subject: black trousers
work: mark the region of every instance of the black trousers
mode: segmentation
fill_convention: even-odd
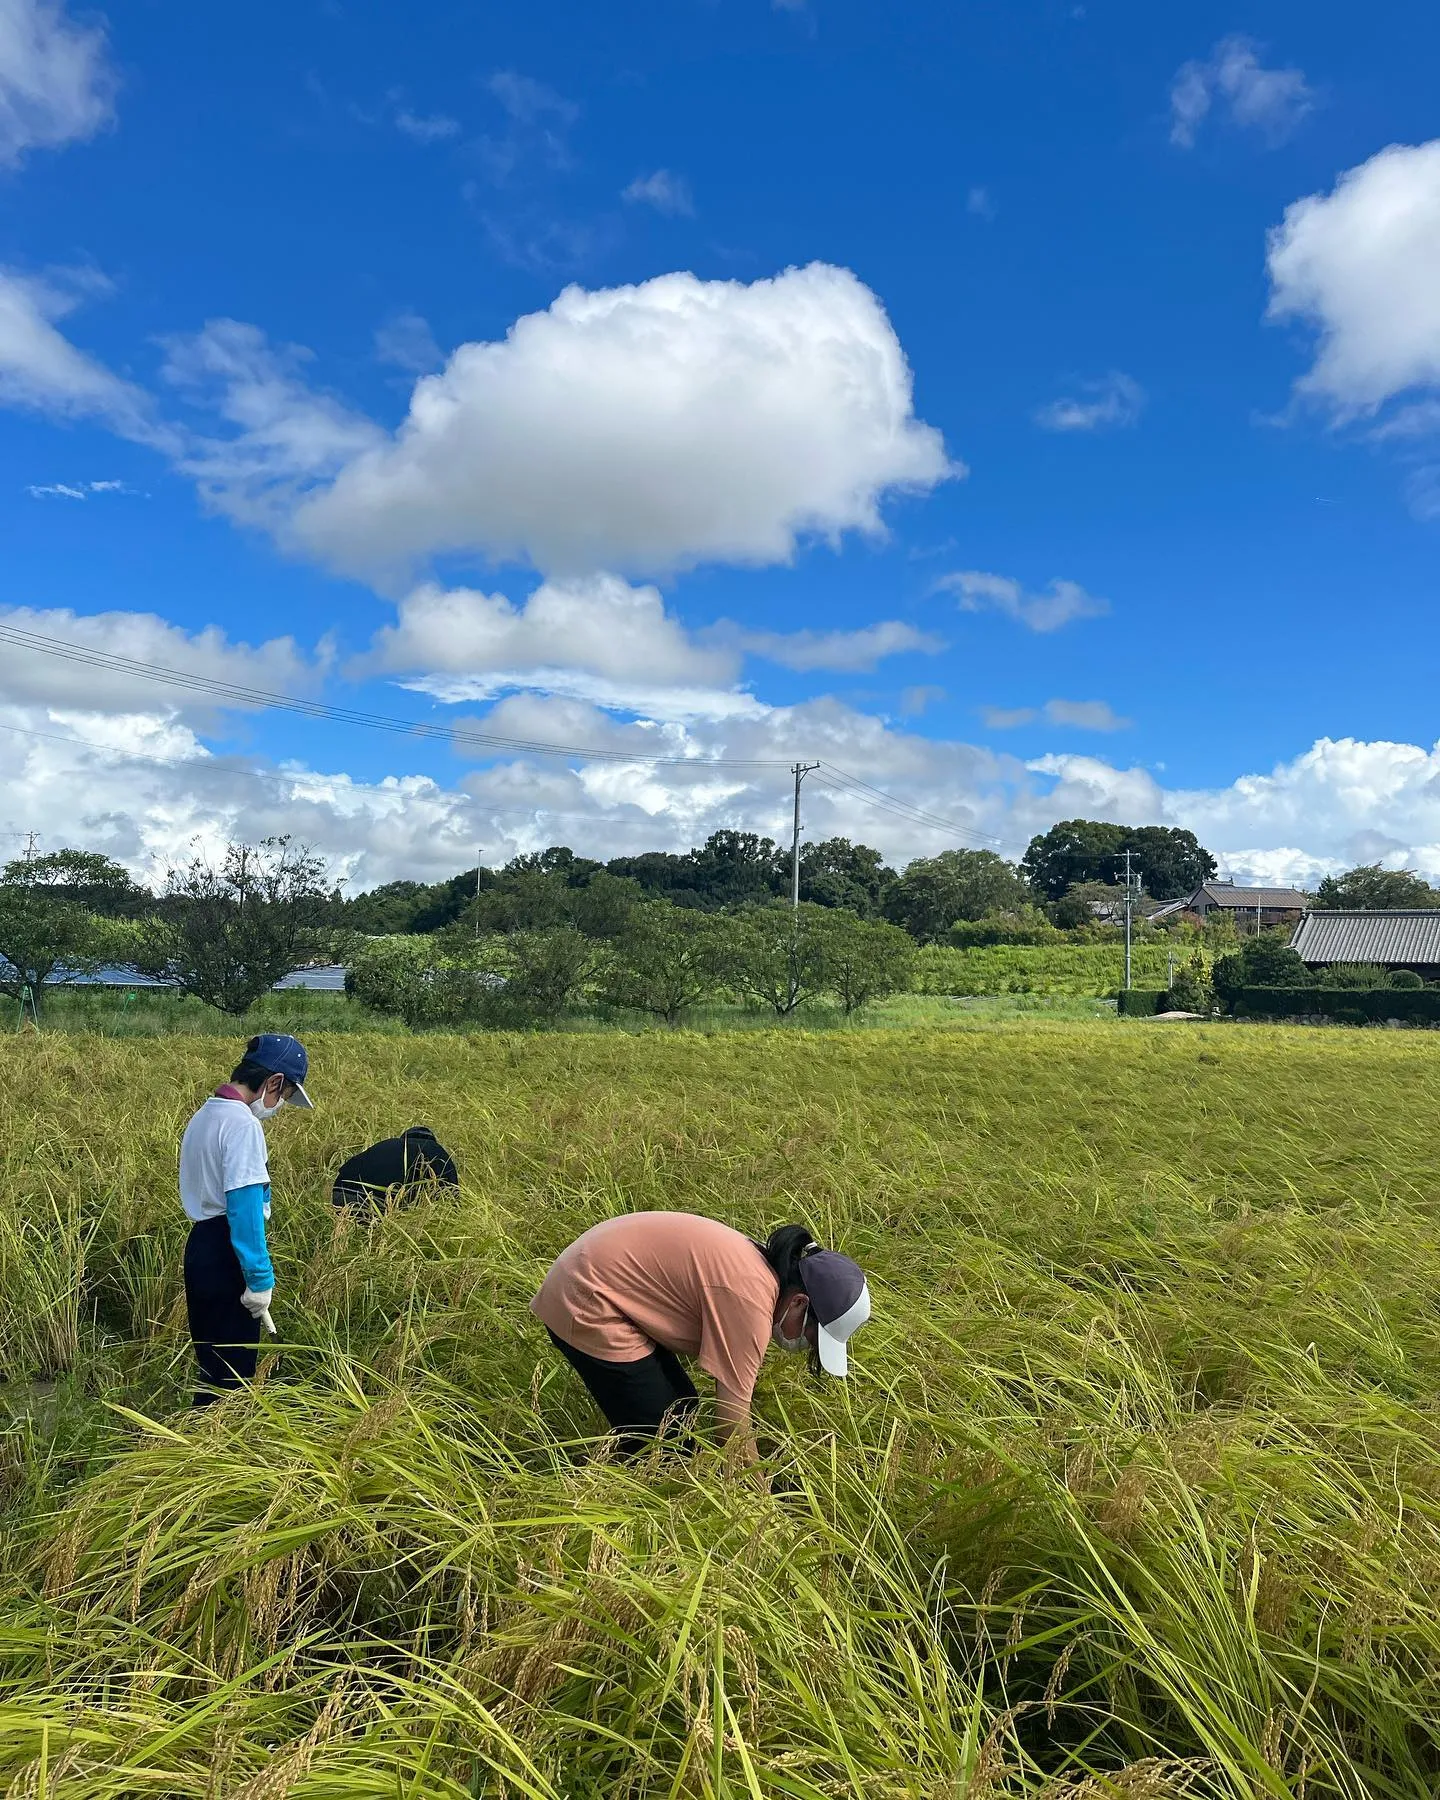
[[[578,1373],[616,1435],[621,1454],[633,1455],[644,1449],[666,1423],[678,1447],[689,1445],[690,1427],[700,1395],[677,1356],[660,1346],[639,1361],[615,1362],[602,1360],[566,1344],[553,1330],[548,1332],[554,1345]]]
[[[185,1248],[184,1269],[188,1322],[202,1384],[194,1396],[194,1406],[208,1405],[220,1396],[215,1390],[235,1389],[254,1378],[261,1325],[239,1302],[246,1283],[230,1238],[228,1219],[222,1215],[193,1223]]]

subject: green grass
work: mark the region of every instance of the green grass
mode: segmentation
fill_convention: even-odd
[[[1440,1781],[1440,1256],[1433,1112],[1440,1048],[1428,1034],[1230,1031],[972,1013],[952,1007],[945,1030],[317,1037],[311,1116],[284,1115],[272,1130],[280,1353],[257,1392],[190,1416],[173,1155],[181,1126],[230,1053],[201,1035],[141,1043],[63,1032],[0,1041],[0,1683],[0,1793],[85,1800],[516,1796],[863,1796],[880,1800],[1205,1796],[1432,1800]],[[595,1218],[640,1206],[691,1207],[756,1231],[798,1214],[867,1264],[877,1300],[848,1384],[819,1386],[790,1359],[765,1368],[758,1400],[776,1492],[763,1494],[715,1456],[621,1468],[580,1442],[596,1425],[584,1393],[531,1324],[525,1303],[552,1255]],[[332,1216],[325,1189],[341,1156],[373,1137],[423,1119],[460,1158],[464,1190],[365,1227]]]
[[[917,956],[915,986],[921,992],[955,995],[996,995],[1014,993],[1078,997],[1111,995],[1124,983],[1124,943],[1069,943],[1053,946],[1004,945],[962,949],[936,945],[923,948]],[[1180,963],[1194,953],[1190,945],[1140,939],[1132,946],[1132,980],[1136,986],[1167,987],[1171,955]]]
[[[342,994],[299,990],[270,994],[240,1019],[232,1018],[199,1001],[172,995],[78,987],[50,994],[41,1023],[42,1032],[92,1033],[121,1038],[184,1035],[240,1039],[259,1031],[388,1033],[410,1035],[401,1021],[375,1012]],[[796,1013],[779,1022],[772,1009],[754,1004],[716,1003],[691,1008],[686,1028],[708,1034],[723,1031],[770,1031],[777,1028],[816,1031],[908,1028],[946,1025],[975,1012],[975,1003],[939,993],[905,993],[874,1002],[848,1019],[833,1002],[822,998],[803,1003]],[[981,1010],[994,1017],[1041,1011],[1050,1016],[1097,1017],[1105,1010],[1084,1000],[1071,1004],[1067,996],[1008,994],[988,999]],[[562,1018],[552,1029],[564,1032],[668,1032],[670,1028],[649,1015],[581,1009]],[[18,1012],[9,1022],[19,1027]]]

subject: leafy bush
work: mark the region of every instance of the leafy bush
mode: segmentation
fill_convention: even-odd
[[[1059,944],[1064,942],[1062,935],[1040,909],[1028,906],[1014,911],[990,914],[977,920],[959,919],[952,924],[947,935],[949,946],[960,950],[1014,944],[1028,945]]]
[[[1215,997],[1213,985],[1202,954],[1198,947],[1190,959],[1178,969],[1171,983],[1167,1010],[1188,1011],[1208,1016],[1213,1009]]]
[[[367,939],[350,960],[346,980],[346,993],[374,1010],[399,1016],[412,1029],[480,1018],[500,980],[487,958],[488,948],[478,944],[466,954],[457,944],[445,949],[434,937],[408,936]]]
[[[1367,991],[1387,989],[1393,984],[1390,971],[1382,965],[1358,963],[1336,963],[1314,970],[1312,978],[1317,985],[1331,989],[1347,989]]]
[[[1228,1006],[1240,990],[1255,987],[1301,987],[1311,980],[1310,970],[1289,944],[1289,932],[1281,930],[1265,932],[1246,938],[1237,949],[1215,959],[1212,976],[1215,993]]]
[[[1389,985],[1392,990],[1401,991],[1415,991],[1423,989],[1425,985],[1423,978],[1416,971],[1402,968],[1391,971]]]
[[[1121,990],[1117,998],[1118,1010],[1121,1016],[1136,1017],[1150,1017],[1165,1009],[1168,996],[1167,990],[1157,989],[1130,988]]]
[[[1237,1017],[1274,1018],[1312,1017],[1353,1024],[1380,1023],[1393,1019],[1420,1025],[1440,1024],[1440,988],[1422,987],[1418,990],[1385,988],[1376,990],[1362,990],[1308,986],[1303,988],[1261,987],[1240,990],[1231,1004]]]

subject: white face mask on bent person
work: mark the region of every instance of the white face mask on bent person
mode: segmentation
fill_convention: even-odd
[[[772,1324],[772,1340],[784,1351],[792,1353],[805,1352],[811,1348],[811,1339],[807,1334],[809,1303],[803,1292],[791,1295],[785,1303],[778,1309]]]

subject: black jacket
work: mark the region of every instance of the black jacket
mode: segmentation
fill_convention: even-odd
[[[402,1200],[412,1199],[430,1185],[458,1188],[459,1179],[454,1160],[427,1127],[415,1126],[396,1137],[385,1139],[348,1159],[339,1170],[331,1196],[336,1205],[381,1208],[393,1190]]]

